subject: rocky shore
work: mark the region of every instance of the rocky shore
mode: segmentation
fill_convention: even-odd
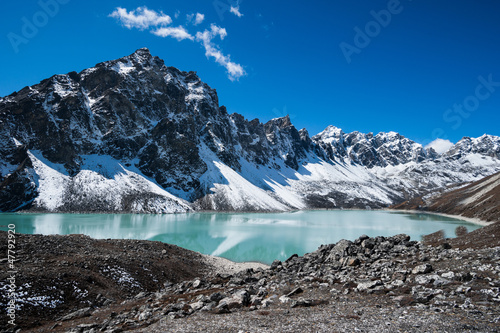
[[[426,238],[427,243],[410,240],[406,235],[373,238],[362,236],[352,242],[343,240],[335,244],[323,245],[314,252],[301,256],[293,255],[284,262],[276,261],[269,267],[257,264],[237,264],[157,242],[124,240],[95,240],[82,235],[65,236],[18,235],[19,253],[31,259],[19,263],[18,283],[22,307],[17,314],[17,327],[3,326],[2,332],[72,332],[84,333],[105,332],[289,332],[399,332],[496,332],[500,331],[500,224],[496,223],[452,240],[440,239],[438,234]],[[4,318],[6,297],[3,291],[1,301]],[[2,271],[1,283],[4,291],[6,276]],[[6,243],[6,232],[1,232],[2,245]]]

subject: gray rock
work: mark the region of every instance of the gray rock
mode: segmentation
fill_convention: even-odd
[[[225,297],[224,294],[220,293],[221,292],[218,292],[214,293],[209,297],[210,301],[217,302],[218,302]]]
[[[362,247],[368,249],[373,249],[375,247],[375,243],[373,239],[369,238],[370,239],[365,239],[361,244]]]
[[[374,280],[376,281],[371,281],[359,282],[357,286],[357,290],[359,291],[363,291],[379,286],[383,284],[382,281],[378,280]]]
[[[327,303],[327,302],[319,300],[303,299],[305,298],[300,297],[299,299],[292,302],[291,306],[292,308],[301,307],[309,307]]]
[[[262,297],[260,297],[257,295],[252,295],[250,299],[250,305],[253,306],[257,306],[262,304]]]
[[[76,327],[82,330],[83,331],[87,331],[97,327],[98,325],[94,323],[90,323],[92,324],[80,324]]]
[[[144,292],[141,292],[137,294],[134,298],[136,299],[140,299],[148,296],[148,293]]]
[[[277,295],[273,295],[268,298],[263,300],[262,303],[262,308],[266,308],[268,307],[275,302],[278,297]]]
[[[471,289],[471,287],[468,287],[463,285],[458,287],[457,286],[456,291],[457,293],[464,294],[468,293]]]
[[[64,316],[59,319],[58,321],[65,321],[72,320],[84,317],[90,316],[92,312],[92,309],[89,307],[85,307],[87,308],[83,308]]]
[[[189,306],[195,311],[197,311],[203,308],[205,305],[202,301],[198,301],[194,303],[189,304],[191,305]]]
[[[343,262],[343,266],[347,266],[351,267],[358,266],[361,264],[360,260],[357,258],[345,258],[345,260]]]
[[[199,310],[202,311],[212,311],[217,305],[217,303],[215,302],[211,302],[209,303]]]
[[[354,241],[354,244],[359,245],[364,241],[364,240],[369,238],[369,236],[365,235],[364,233],[363,235],[359,237],[359,238]]]
[[[202,283],[200,279],[196,279],[193,283],[192,287],[193,289],[197,289]]]
[[[426,264],[419,265],[413,268],[412,271],[413,274],[425,274],[431,272],[433,269],[431,265],[426,263]]]
[[[351,252],[350,248],[353,243],[352,242],[348,240],[343,239],[336,243],[335,245],[331,250],[329,255],[327,259],[327,261],[334,261],[332,262],[338,261],[342,258],[346,256],[349,256]]]
[[[273,270],[277,269],[278,267],[282,265],[282,262],[279,260],[274,260],[271,265],[270,269]]]
[[[431,283],[435,286],[437,287],[449,284],[452,282],[448,280],[443,278],[436,274],[431,274],[433,275],[419,275],[415,277],[415,282],[419,284],[423,285]]]
[[[292,303],[294,301],[291,298],[285,295],[284,295],[279,298],[279,301],[284,304]]]
[[[145,312],[140,313],[138,317],[138,320],[141,321],[149,319],[152,315],[152,312],[148,311],[143,311]]]
[[[234,309],[243,307],[248,305],[250,300],[250,296],[248,292],[245,290],[238,290],[236,293],[229,297],[223,298],[225,299],[220,300],[219,305],[223,304],[224,302],[228,307],[230,309]]]
[[[424,304],[429,302],[437,293],[438,292],[432,289],[426,288],[425,288],[421,286],[416,286],[412,288],[412,295],[416,302]]]
[[[286,295],[288,297],[289,297],[299,294],[303,292],[303,289],[299,287],[294,288],[291,292]]]
[[[451,271],[441,274],[441,278],[442,277],[446,279],[453,280],[455,277],[455,273],[452,271]]]
[[[405,234],[399,234],[392,237],[391,236],[392,241],[396,244],[398,244],[410,241],[410,236]]]
[[[222,314],[229,313],[231,312],[227,303],[223,302],[220,302],[220,304],[216,306],[214,312],[218,314]]]
[[[250,299],[250,295],[248,291],[246,290],[239,290],[233,295],[233,299],[240,304],[242,305],[240,306],[247,306],[249,303]]]

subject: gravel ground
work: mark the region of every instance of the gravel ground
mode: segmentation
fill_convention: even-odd
[[[61,236],[19,235],[18,251],[23,257],[32,259],[18,263],[20,285],[31,284],[24,295],[25,303],[18,313],[16,328],[3,326],[2,332],[69,332],[73,333],[120,332],[370,332],[500,332],[500,222],[451,240],[441,239],[438,233],[427,238],[426,243],[411,241],[407,235],[370,238],[364,235],[352,242],[343,240],[335,244],[321,246],[317,251],[301,256],[293,256],[283,262],[275,261],[270,267],[254,263],[236,264],[224,259],[211,257],[159,242],[123,240],[95,240],[82,235]],[[53,308],[50,304],[30,304],[30,296],[37,295],[63,300]],[[4,315],[6,301],[4,292],[1,298]],[[7,234],[0,233],[0,242]]]
[[[417,242],[415,252],[402,253],[391,258],[383,255],[370,265],[340,268],[342,278],[330,282],[325,274],[319,277],[312,274],[318,267],[313,267],[304,278],[295,272],[293,261],[298,260],[298,267],[304,267],[318,259],[314,254],[309,258],[295,258],[274,268],[276,285],[269,283],[267,299],[276,299],[269,306],[256,309],[245,307],[233,310],[229,313],[216,313],[208,311],[199,311],[183,318],[165,316],[154,324],[131,331],[136,332],[331,332],[500,332],[500,247],[488,247],[489,238],[499,238],[500,224],[496,224],[456,239],[452,243],[462,248],[448,248],[449,244],[442,240],[435,246],[427,246]],[[374,288],[361,291],[359,278],[363,279],[372,274],[371,280],[381,278],[384,282]],[[389,287],[398,279],[401,268],[414,266],[404,281],[393,288]],[[302,289],[300,293],[289,297],[292,302],[282,302],[281,297],[298,287]],[[293,306],[301,300],[315,300],[308,306]],[[389,267],[388,280],[381,273]],[[387,264],[376,266],[385,259],[392,259]],[[475,239],[474,248],[466,248],[471,241]],[[432,266],[428,272],[418,268]],[[339,243],[330,251],[330,257]],[[397,266],[391,265],[391,261],[398,262]]]
[[[250,269],[266,269],[270,266],[260,263],[256,262],[249,262],[237,263],[221,257],[217,257],[208,255],[202,255],[206,265],[215,267],[211,273],[220,274],[235,274],[243,270]]]
[[[165,282],[176,283],[210,273],[213,269],[213,265],[207,264],[201,254],[172,245],[159,242],[128,240],[98,240],[82,235],[52,236],[16,234],[15,260],[15,291],[17,295],[16,303],[18,307],[16,322],[24,330],[53,321],[75,310],[87,307],[96,308],[120,302],[141,292],[156,291],[163,287]],[[8,301],[9,269],[1,269],[0,274],[0,330],[7,327],[8,319],[5,308]],[[7,267],[7,232],[0,231],[0,253],[2,253],[2,267]]]
[[[438,312],[434,309],[418,308],[405,308],[381,302],[380,308],[370,303],[369,304],[361,297],[357,299],[353,297],[340,297],[331,301],[334,304],[322,305],[312,308],[284,309],[274,309],[267,311],[243,312],[216,315],[200,312],[192,316],[182,319],[165,319],[144,329],[138,329],[133,332],[155,333],[166,332],[214,332],[218,333],[239,332],[344,332],[497,332],[499,328],[492,325],[484,325],[458,311]]]

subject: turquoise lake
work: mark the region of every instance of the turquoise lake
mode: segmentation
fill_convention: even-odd
[[[354,240],[363,234],[370,236],[390,236],[402,233],[410,235],[413,240],[421,240],[421,236],[440,230],[444,230],[446,237],[454,237],[455,227],[462,225],[470,231],[480,228],[480,226],[457,219],[429,214],[416,214],[401,212],[377,211],[335,210],[333,211],[303,211],[280,213],[202,213],[151,215],[115,214],[0,214],[0,230],[8,230],[8,224],[14,224],[17,233],[32,234],[83,234],[100,239],[135,239],[159,241],[177,245],[198,252],[224,257],[237,262],[248,261],[257,261],[269,264],[275,259],[284,260],[296,253],[300,255],[316,250],[322,244],[334,243],[342,239]]]

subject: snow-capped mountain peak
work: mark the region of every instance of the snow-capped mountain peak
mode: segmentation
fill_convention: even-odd
[[[452,183],[475,180],[500,170],[500,139],[486,134],[476,139],[464,138],[441,156],[396,132],[378,133],[345,132],[332,125],[311,138],[306,129],[297,130],[288,115],[262,123],[257,119],[249,121],[237,113],[228,114],[226,107],[220,106],[216,91],[203,82],[195,72],[185,72],[165,65],[163,61],[143,48],[126,57],[100,63],[79,73],[73,72],[52,77],[0,99],[0,211],[23,209],[57,211],[176,212],[194,209],[241,210],[276,210],[343,207],[383,207]]]

